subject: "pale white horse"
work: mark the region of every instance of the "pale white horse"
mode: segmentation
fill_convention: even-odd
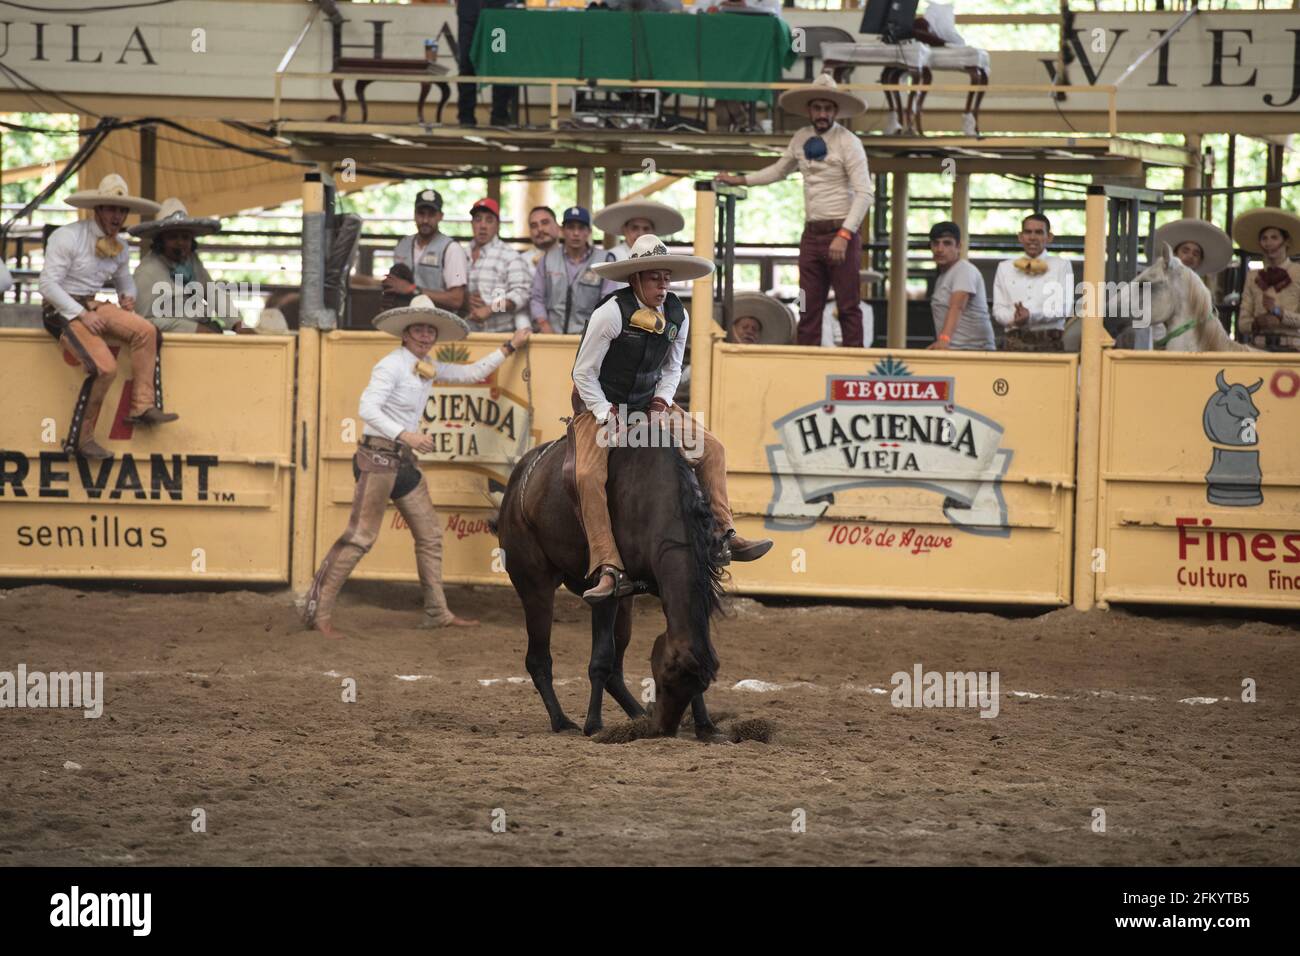
[[[1217,315],[1210,291],[1200,277],[1173,255],[1170,245],[1166,243],[1153,263],[1132,280],[1130,301],[1144,301],[1145,297],[1138,294],[1144,283],[1150,286],[1150,321],[1152,341],[1157,350],[1182,352],[1258,351],[1249,346],[1235,342],[1229,337]]]

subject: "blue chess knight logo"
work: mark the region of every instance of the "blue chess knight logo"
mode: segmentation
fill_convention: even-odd
[[[1004,428],[999,423],[954,403],[954,378],[914,376],[903,362],[889,357],[864,376],[827,376],[827,401],[798,408],[773,423],[781,442],[766,447],[774,486],[773,498],[767,509],[766,526],[774,530],[799,530],[811,527],[833,502],[835,492],[853,488],[911,487],[942,494],[944,515],[955,527],[970,533],[1002,537],[1011,535],[1001,484],[1013,452],[1000,446]]]

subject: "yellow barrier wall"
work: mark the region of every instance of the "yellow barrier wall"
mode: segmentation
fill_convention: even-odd
[[[1186,355],[1110,352],[1105,356],[1099,542],[1105,570],[1098,576],[1102,600],[1264,606],[1300,606],[1300,357],[1265,353]],[[1219,372],[1228,390],[1219,389]]]
[[[288,581],[294,341],[293,337],[166,335],[163,353],[163,382],[166,407],[182,416],[177,422],[152,429],[126,426],[122,391],[131,374],[128,348],[118,352],[118,374],[107,396],[95,436],[115,458],[102,462],[71,458],[60,450],[85,372],[66,361],[53,339],[39,331],[0,330],[0,549],[0,576],[211,580]]]
[[[536,335],[482,384],[436,384],[421,427],[437,436],[439,451],[421,456],[423,469],[444,529],[444,580],[454,583],[508,583],[502,562],[492,557],[498,541],[486,526],[499,501],[513,462],[532,446],[565,434],[561,417],[570,415],[571,370],[577,347],[577,336]],[[317,564],[346,526],[354,490],[351,460],[363,429],[358,403],[375,363],[400,343],[384,333],[335,332],[324,336],[321,384],[321,465],[316,530]],[[417,580],[412,542],[395,507],[390,504],[379,540],[353,573],[358,578]],[[440,359],[466,363],[480,359],[509,338],[485,334],[434,348]],[[524,371],[531,366],[536,414],[526,432],[528,392]]]
[[[742,535],[775,537],[776,549],[762,561],[730,566],[738,592],[989,602],[1066,603],[1070,596],[1077,361],[1074,356],[752,347],[719,344],[714,348],[713,429],[726,446],[731,500]]]

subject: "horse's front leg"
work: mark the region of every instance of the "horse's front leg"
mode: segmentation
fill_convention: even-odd
[[[713,743],[727,741],[726,737],[721,733],[713,722],[707,710],[703,693],[694,696],[691,701],[691,708],[696,737],[701,741]]]
[[[645,716],[646,712],[634,695],[627,687],[623,671],[625,653],[631,639],[633,602],[635,598],[630,596],[620,600],[614,627],[615,649],[615,657],[614,668],[606,685],[608,692],[623,709],[629,717],[634,719]]]
[[[588,669],[591,691],[587,717],[582,731],[590,737],[603,727],[601,714],[602,696],[614,672],[616,659],[615,636],[615,624],[620,602],[614,599],[608,599],[592,606],[592,651]]]

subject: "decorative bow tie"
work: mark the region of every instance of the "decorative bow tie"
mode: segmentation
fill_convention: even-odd
[[[115,238],[107,236],[102,236],[96,240],[95,246],[96,256],[103,258],[113,258],[117,256],[122,252],[124,247],[122,243]]]
[[[1281,267],[1275,266],[1258,270],[1255,280],[1259,288],[1266,290],[1271,288],[1276,291],[1280,291],[1290,285],[1292,281],[1291,277],[1287,270]]]
[[[656,334],[662,334],[666,326],[666,319],[660,312],[646,308],[640,308],[633,313],[629,321],[631,325]]]
[[[1033,275],[1038,275],[1045,274],[1048,270],[1048,264],[1040,258],[1031,258],[1023,256],[1013,262],[1014,267],[1019,271]]]
[[[414,370],[417,375],[426,381],[433,380],[437,376],[436,366],[430,363],[422,361],[417,361]]]

